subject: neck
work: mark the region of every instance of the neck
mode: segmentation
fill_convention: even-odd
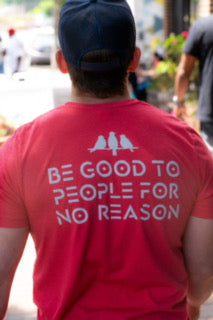
[[[130,99],[130,97],[128,89],[126,89],[123,95],[119,95],[113,96],[106,98],[99,98],[94,95],[90,93],[80,91],[79,89],[72,86],[71,97],[71,102],[75,102],[85,104],[96,104],[109,102],[113,102],[126,100]]]

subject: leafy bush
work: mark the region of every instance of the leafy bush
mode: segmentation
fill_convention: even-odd
[[[186,37],[186,33],[184,31],[183,33],[178,35],[172,34],[164,41],[163,46],[165,48],[166,52],[166,57],[167,59],[171,59],[174,63],[178,64],[179,62],[182,51],[185,44]]]
[[[42,13],[46,15],[47,16],[52,16],[53,11],[54,1],[52,0],[43,0],[31,11],[34,13]]]
[[[47,16],[52,16],[53,14],[53,8],[55,4],[56,6],[56,1],[52,0],[40,0],[38,4],[32,11],[35,13],[43,13]],[[59,6],[60,7],[64,4],[66,0],[57,0],[57,3]]]
[[[152,87],[161,91],[170,91],[174,89],[174,84],[179,62],[188,33],[189,32],[185,31],[178,35],[172,34],[167,38],[165,40],[161,45],[165,51],[165,57],[164,61],[160,61],[156,67],[156,75],[152,82]],[[189,88],[188,95],[188,99],[190,100],[195,98],[197,94],[198,69],[198,65],[197,64],[192,73],[191,78],[191,84]]]
[[[186,37],[185,34],[175,35],[176,34],[172,34],[167,38],[166,38],[164,42],[160,44],[164,48],[165,52],[165,57],[164,61],[161,61],[157,64],[156,69],[156,77],[153,79],[152,86],[153,87],[162,91],[166,91],[174,87],[174,83],[175,77],[180,59],[181,54],[184,46]]]

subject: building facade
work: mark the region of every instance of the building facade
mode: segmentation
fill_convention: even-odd
[[[136,22],[137,36],[137,45],[142,49],[143,53],[143,60],[151,60],[152,50],[153,52],[153,47],[158,40],[163,40],[164,36],[164,25],[163,21],[164,17],[164,0],[134,0],[134,13]]]
[[[170,33],[180,34],[183,31],[188,30],[190,25],[191,1],[189,0],[165,0],[164,5],[164,34],[166,38]]]
[[[154,50],[160,50],[155,43],[162,41],[172,33],[179,34],[183,31],[189,30],[191,24],[199,17],[206,16],[213,12],[213,0],[128,0],[129,3],[135,17],[137,32],[137,44],[142,50],[144,54],[143,58],[149,60]]]
[[[201,17],[203,17],[208,15],[212,13],[213,13],[213,0],[200,0],[199,3],[198,15]]]

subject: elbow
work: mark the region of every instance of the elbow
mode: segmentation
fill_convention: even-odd
[[[183,68],[179,68],[177,74],[177,78],[181,81],[188,81],[190,77],[190,74]]]
[[[189,276],[189,282],[188,297],[188,301],[191,305],[195,306],[199,306],[205,302],[213,292],[213,273],[208,270],[204,270],[206,271],[201,272],[198,274],[193,274]]]
[[[192,273],[189,275],[190,279],[194,281],[195,282],[200,282],[213,281],[213,270],[211,268],[207,269],[209,268],[204,268],[200,270],[198,270],[200,271],[196,273]]]
[[[205,259],[203,263],[202,264],[200,260],[198,261],[194,261],[194,263],[188,264],[187,268],[188,270],[189,278],[193,279],[197,281],[207,281],[213,279],[213,260],[212,262]]]

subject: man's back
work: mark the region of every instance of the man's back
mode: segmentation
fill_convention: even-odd
[[[48,113],[19,129],[0,151],[0,320],[5,316],[13,276],[25,245],[28,233],[32,233],[36,250],[36,259],[34,275],[34,300],[38,307],[38,319],[43,320],[91,320],[187,320],[197,320],[194,314],[211,293],[213,273],[212,251],[213,163],[211,156],[197,134],[184,123],[152,106],[130,99],[127,85],[129,72],[135,72],[140,62],[140,49],[135,46],[136,36],[134,19],[126,0],[67,0],[61,9],[59,25],[59,38],[61,49],[57,50],[56,59],[62,73],[69,73],[72,80],[71,102]],[[187,313],[188,302],[190,307]]]
[[[15,137],[7,147],[10,151],[10,156],[4,161],[5,184],[14,179],[12,189],[19,190],[20,194],[14,194],[14,200],[7,199],[8,188],[3,195],[4,202],[15,214],[16,218],[11,222],[9,216],[2,217],[1,223],[15,227],[30,226],[38,255],[35,267],[35,301],[39,308],[39,319],[138,319],[186,319],[185,305],[187,282],[187,278],[182,251],[182,239],[186,225],[190,215],[201,216],[200,207],[203,199],[195,200],[201,184],[201,176],[207,177],[210,168],[200,169],[202,158],[202,146],[197,135],[184,124],[163,112],[149,105],[132,100],[127,101],[93,105],[69,103],[46,114],[17,132]],[[206,205],[206,210],[202,213],[202,217],[209,217],[210,209]],[[206,180],[204,196],[212,185]],[[17,167],[10,166],[15,158],[17,162]],[[25,197],[22,204],[19,200],[21,196]],[[20,210],[16,210],[18,201]],[[21,213],[25,206],[25,214]]]

